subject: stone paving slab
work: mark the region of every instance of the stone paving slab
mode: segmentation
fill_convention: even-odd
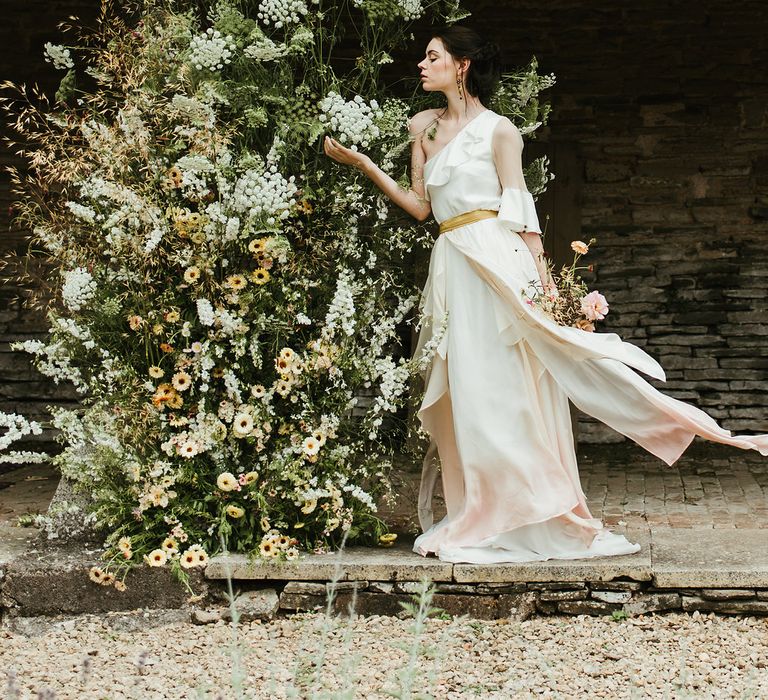
[[[453,564],[454,581],[461,583],[484,582],[542,582],[609,581],[621,577],[627,577],[637,581],[647,581],[652,579],[651,558],[651,535],[649,529],[645,527],[622,530],[618,527],[615,531],[626,535],[629,540],[641,544],[641,550],[631,555],[573,560],[555,560],[509,564],[474,565],[470,564]]]
[[[654,528],[652,535],[652,566],[655,585],[660,588],[679,588],[694,587],[713,588],[768,587],[768,533],[762,529],[717,530],[698,530],[693,537],[691,530],[679,530],[668,528]]]
[[[0,584],[5,577],[6,570],[9,564],[18,558],[23,557],[30,548],[33,542],[38,535],[39,531],[34,528],[25,528],[13,527],[5,523],[0,522]]]
[[[205,570],[206,577],[210,579],[224,579],[228,575],[235,579],[308,580],[337,580],[415,581],[424,576],[433,581],[452,581],[452,564],[432,558],[424,558],[412,552],[409,543],[399,543],[396,547],[385,548],[348,547],[341,558],[337,552],[303,555],[301,559],[292,561],[272,561],[260,559],[249,560],[244,554],[221,555],[211,558]]]
[[[411,551],[410,542],[401,542],[398,547],[385,549],[350,547],[340,556],[335,552],[319,555],[307,555],[298,560],[290,562],[273,562],[257,559],[249,562],[245,555],[237,554],[219,555],[211,559],[205,573],[208,579],[224,579],[228,575],[237,580],[269,579],[274,580],[330,580],[336,576],[340,580],[417,581],[424,575],[433,581],[465,583],[609,581],[621,577],[627,577],[637,581],[648,581],[652,579],[650,534],[646,528],[627,530],[626,534],[630,541],[641,543],[641,551],[631,555],[566,561],[556,560],[515,564],[474,565],[443,562],[431,557],[425,558]]]

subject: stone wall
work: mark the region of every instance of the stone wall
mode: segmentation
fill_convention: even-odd
[[[99,5],[91,0],[17,0],[3,5],[3,21],[0,25],[0,80],[11,80],[17,84],[38,85],[50,96],[55,92],[62,73],[54,71],[43,59],[43,47],[46,42],[63,43],[57,25],[71,16],[94,17]],[[72,403],[76,394],[71,387],[55,385],[31,367],[28,354],[10,351],[9,345],[12,341],[44,337],[46,326],[43,312],[22,308],[21,302],[25,290],[4,280],[0,290],[0,411],[15,412],[38,419],[47,416],[45,408],[52,403]],[[12,251],[24,252],[24,233],[13,220],[12,209],[13,196],[10,190],[10,179],[5,167],[22,164],[3,142],[0,146],[0,230],[0,256]],[[31,439],[28,445],[34,449],[51,447],[51,434],[47,431],[39,440]],[[0,125],[0,135],[11,135],[4,120]]]
[[[476,26],[499,42],[510,65],[520,65],[536,54],[541,73],[555,72],[558,82],[549,92],[554,112],[537,148],[555,152],[563,143],[575,146],[580,170],[552,189],[578,190],[578,222],[552,220],[555,230],[599,240],[586,262],[596,263],[593,287],[607,295],[612,308],[599,330],[615,332],[646,349],[665,366],[667,383],[652,382],[674,397],[694,402],[731,430],[768,430],[767,356],[768,310],[768,98],[768,6],[758,0],[689,2],[656,0],[631,4],[552,0],[545,4],[524,0],[501,7],[491,2],[470,3]],[[601,425],[582,418],[579,434],[584,441],[622,439]],[[538,208],[547,213],[546,199]]]
[[[597,268],[592,286],[606,294],[613,308],[600,330],[613,331],[649,350],[667,369],[667,384],[655,383],[675,397],[695,402],[730,429],[768,430],[768,394],[764,391],[768,361],[763,345],[767,335],[768,249],[762,244],[768,231],[768,38],[765,33],[768,11],[761,0],[688,2],[654,0],[634,5],[552,0],[544,4],[527,0],[506,4],[479,0],[467,3],[476,26],[500,43],[509,66],[524,64],[535,53],[542,72],[554,72],[559,80],[549,94],[554,107],[550,124],[525,153],[551,152],[557,180],[539,205],[540,215],[552,214],[548,246],[557,238],[599,238],[591,257]],[[55,81],[40,57],[44,41],[57,41],[56,23],[76,12],[95,11],[94,3],[83,0],[17,1],[5,9],[0,44],[1,75],[19,81],[40,81],[50,92]],[[29,369],[26,359],[7,352],[10,339],[39,335],[43,330],[39,315],[20,311],[14,288],[5,284],[0,294],[0,409],[38,413],[53,399],[71,400],[71,392],[49,385]],[[0,225],[6,233],[2,245],[5,250],[20,246],[20,233],[8,224],[8,180],[4,173],[0,180]],[[617,435],[582,416],[579,433],[584,442],[620,439]],[[404,57],[403,73],[415,69],[430,29],[421,28],[413,55]],[[0,157],[3,166],[14,160],[5,151]]]

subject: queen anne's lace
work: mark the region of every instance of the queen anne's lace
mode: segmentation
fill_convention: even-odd
[[[63,273],[62,298],[63,302],[68,309],[72,311],[78,311],[91,300],[96,290],[97,285],[90,273],[83,267],[78,267]]]
[[[299,22],[302,16],[307,14],[308,10],[307,6],[303,0],[263,0],[260,4],[257,16],[265,25],[274,24],[275,28],[280,28],[287,24],[295,23]]]
[[[53,64],[54,68],[62,70],[66,70],[74,67],[74,63],[72,59],[70,50],[60,45],[55,45],[48,41],[44,46],[44,57],[46,61]]]
[[[258,169],[247,170],[238,180],[235,186],[232,205],[235,211],[242,213],[246,212],[252,217],[263,215],[284,219],[290,214],[290,210],[294,203],[293,197],[298,189],[295,183],[295,175],[286,179],[278,170],[275,164],[263,171]]]
[[[321,111],[320,120],[328,123],[337,134],[339,142],[350,143],[353,149],[358,145],[368,148],[371,140],[379,137],[380,131],[374,120],[383,116],[383,112],[376,100],[371,100],[370,105],[366,104],[363,98],[358,95],[349,101],[345,101],[338,93],[331,91],[319,104]]]
[[[204,34],[193,37],[190,43],[190,49],[189,60],[192,65],[199,70],[218,71],[231,62],[231,57],[235,49],[234,39],[231,35],[223,36],[219,31],[209,28]]]

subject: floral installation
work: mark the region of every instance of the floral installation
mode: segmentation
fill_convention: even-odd
[[[13,174],[20,222],[30,231],[30,257],[5,261],[25,281],[35,302],[48,310],[49,338],[15,345],[33,356],[37,369],[57,383],[72,383],[81,398],[78,408],[50,408],[61,451],[51,458],[64,477],[93,498],[89,517],[104,535],[105,563],[88,574],[95,583],[123,588],[131,566],[169,567],[183,580],[222,548],[288,561],[307,551],[327,551],[342,539],[390,547],[396,537],[376,514],[379,501],[393,496],[389,476],[394,459],[406,450],[409,407],[420,399],[410,386],[430,356],[409,359],[408,337],[417,323],[419,289],[412,259],[431,248],[435,231],[396,212],[361,173],[334,163],[322,153],[322,136],[330,129],[341,141],[365,150],[407,189],[409,182],[408,114],[433,104],[434,96],[398,98],[379,76],[392,51],[411,44],[410,21],[425,17],[448,23],[466,15],[454,1],[356,0],[353,6],[305,0],[264,0],[251,6],[223,0],[200,12],[198,4],[137,3],[132,24],[106,11],[92,34],[78,28],[78,44],[46,47],[46,56],[65,74],[54,102],[22,86],[5,104],[29,157],[30,172]],[[497,102],[527,134],[546,120],[536,95],[548,82],[537,79],[534,64],[502,81]],[[353,27],[364,40],[353,68],[335,58],[336,26]],[[18,416],[4,415],[2,448],[43,428]],[[531,191],[540,191],[549,179],[545,160],[539,159],[526,171]],[[48,459],[44,453],[9,452],[8,461]]]
[[[544,258],[554,285],[546,288],[538,281],[532,281],[530,287],[522,291],[525,302],[541,310],[560,325],[575,327],[592,333],[595,329],[594,321],[603,320],[609,309],[607,299],[597,290],[589,291],[587,286],[579,274],[579,270],[593,271],[593,265],[583,266],[576,265],[580,258],[588,253],[591,246],[597,242],[593,237],[588,243],[578,240],[572,241],[570,246],[574,253],[573,261],[556,272],[550,259]]]

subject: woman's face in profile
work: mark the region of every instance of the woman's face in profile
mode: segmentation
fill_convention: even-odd
[[[444,91],[455,84],[457,71],[451,56],[445,49],[442,42],[439,38],[432,38],[426,48],[425,57],[418,65],[421,75],[422,88],[426,91]]]

